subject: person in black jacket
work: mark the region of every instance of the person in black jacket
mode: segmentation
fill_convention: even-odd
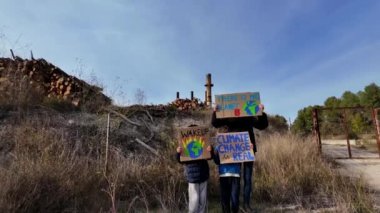
[[[209,178],[209,166],[207,160],[211,160],[213,158],[213,154],[212,147],[208,145],[207,150],[211,155],[210,159],[206,159],[198,160],[183,162],[180,161],[180,157],[183,150],[182,147],[177,147],[177,151],[176,158],[179,163],[184,164],[185,169],[184,173],[188,182],[189,204],[189,213],[203,213],[207,212],[207,181]],[[196,126],[192,125],[190,126]]]
[[[253,145],[253,149],[256,154],[257,150],[257,147],[255,142],[255,138],[254,134],[253,129],[254,128],[261,130],[265,129],[268,125],[268,121],[266,113],[262,112],[264,113],[260,116],[254,117],[246,117],[226,118],[220,119],[216,118],[217,107],[215,107],[212,116],[212,125],[216,128],[225,126],[228,128],[227,132],[241,132],[248,131],[250,138],[250,140]],[[252,210],[250,204],[252,188],[253,163],[253,162],[243,162],[243,171],[244,187],[243,191],[244,203],[244,208],[247,209]],[[263,112],[264,109],[264,105],[260,104],[260,107]]]

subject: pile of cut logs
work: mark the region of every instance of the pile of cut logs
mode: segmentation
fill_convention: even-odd
[[[102,89],[96,86],[91,85],[73,76],[69,75],[57,67],[43,59],[35,59],[29,60],[16,57],[15,59],[5,58],[0,58],[0,78],[2,82],[8,82],[8,85],[13,86],[17,85],[21,79],[27,80],[30,86],[41,89],[47,98],[54,98],[66,100],[77,106],[81,105],[86,100],[95,98],[104,101],[105,105],[111,103],[111,99],[102,93]]]
[[[177,99],[173,101],[170,105],[175,107],[178,109],[176,110],[183,111],[194,110],[201,109],[205,107],[205,104],[198,99],[196,98],[192,100],[190,99]]]

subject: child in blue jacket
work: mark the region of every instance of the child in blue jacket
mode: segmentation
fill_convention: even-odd
[[[240,182],[240,177],[241,163],[220,164],[220,160],[217,148],[213,157],[214,161],[219,167],[219,174],[221,199],[222,213],[237,213],[239,209],[239,204]]]

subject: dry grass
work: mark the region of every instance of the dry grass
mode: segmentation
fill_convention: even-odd
[[[185,211],[187,204],[187,184],[183,175],[183,167],[174,160],[175,141],[171,128],[167,128],[168,132],[161,132],[161,143],[167,143],[159,151],[163,157],[159,158],[152,156],[147,152],[133,153],[116,146],[123,143],[111,142],[108,172],[104,172],[103,145],[105,138],[105,126],[88,126],[71,128],[64,128],[50,117],[39,114],[38,117],[26,117],[11,126],[5,125],[0,126],[0,155],[5,156],[0,163],[0,212],[180,212]],[[280,204],[298,204],[304,209],[315,209],[321,207],[334,207],[339,212],[370,212],[373,207],[363,183],[359,180],[352,180],[336,175],[333,168],[319,157],[312,143],[290,135],[275,135],[262,139],[259,145],[254,180],[254,205],[269,206]],[[211,161],[211,174],[209,189],[210,211],[219,212],[218,202],[219,194],[216,167]],[[56,119],[63,114],[56,114]]]
[[[105,136],[104,128],[90,126],[85,130],[78,128],[72,129],[76,134],[68,133],[68,129],[58,126],[52,118],[41,115],[37,117],[29,117],[12,126],[7,125],[1,126],[0,137],[0,151],[7,150],[6,152],[0,152],[2,156],[0,164],[0,212],[73,212],[77,211],[84,212],[112,212],[119,211],[123,212],[148,211],[154,209],[160,209],[168,211],[177,210],[183,207],[186,202],[185,195],[187,185],[180,172],[181,166],[174,162],[174,159],[164,159],[151,156],[147,153],[139,155],[122,153],[121,149],[111,144],[108,171],[104,172],[104,163],[102,146]],[[85,136],[80,134],[90,134]]]
[[[314,209],[330,207],[334,208],[339,212],[373,212],[373,204],[365,185],[362,179],[352,179],[339,175],[331,164],[322,159],[317,152],[317,148],[310,138],[303,139],[292,135],[277,135],[275,134],[263,139],[259,145],[259,152],[257,156],[256,169],[254,187],[255,187],[254,194],[255,201],[260,203],[267,202],[274,204],[285,204],[292,203],[309,210]]]

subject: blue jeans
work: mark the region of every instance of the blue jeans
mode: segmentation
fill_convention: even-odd
[[[251,196],[252,188],[253,162],[244,162],[243,165],[243,174],[244,184],[243,193],[244,201],[244,205],[250,205]]]
[[[239,203],[240,183],[240,177],[220,177],[220,186],[221,196],[222,212],[224,213],[228,213],[232,212],[233,213],[237,213],[239,210]]]

